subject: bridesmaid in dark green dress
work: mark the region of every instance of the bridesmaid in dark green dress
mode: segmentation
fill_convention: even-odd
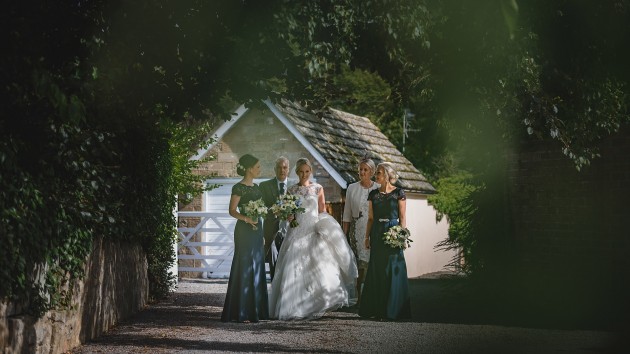
[[[389,163],[382,163],[377,166],[376,173],[376,182],[380,184],[380,188],[372,191],[368,196],[369,205],[366,241],[366,246],[370,251],[370,257],[359,309],[360,317],[393,320],[411,319],[409,290],[406,262],[402,249],[390,247],[384,243],[383,234],[396,224],[406,228],[406,197],[403,190],[392,185],[397,181],[397,173]]]
[[[268,298],[264,254],[264,242],[262,222],[262,218],[255,220],[242,213],[244,207],[249,201],[261,199],[262,194],[258,186],[252,180],[260,174],[260,163],[254,156],[247,154],[240,158],[237,168],[237,173],[245,178],[235,184],[232,190],[229,208],[229,214],[238,220],[234,232],[234,241],[235,247],[226,297],[221,319],[224,322],[234,321],[239,322],[255,322],[268,319]]]

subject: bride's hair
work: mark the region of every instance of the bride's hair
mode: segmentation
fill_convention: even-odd
[[[387,175],[387,179],[392,185],[395,184],[399,177],[397,173],[394,169],[391,163],[387,162],[382,162],[377,166],[377,170],[381,166]]]
[[[307,158],[301,157],[303,158],[299,158],[296,162],[295,171],[297,173],[300,167],[304,165],[308,165],[312,172],[312,166],[310,162]]]

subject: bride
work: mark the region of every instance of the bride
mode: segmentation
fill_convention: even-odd
[[[355,258],[340,226],[337,221],[325,212],[325,200],[323,186],[310,181],[312,167],[308,159],[300,157],[297,161],[295,170],[299,178],[299,183],[288,188],[288,193],[299,195],[305,212],[296,216],[299,225],[289,229],[280,249],[270,295],[270,317],[282,320],[298,320],[319,318],[329,311],[335,310],[343,306],[350,306],[356,304],[355,284],[358,273]]]

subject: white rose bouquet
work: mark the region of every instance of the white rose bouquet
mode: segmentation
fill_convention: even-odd
[[[410,233],[408,229],[404,228],[399,225],[394,225],[396,226],[391,227],[388,231],[384,233],[383,238],[385,244],[393,248],[397,248],[404,249],[410,247],[410,243],[413,242],[410,238]]]
[[[290,215],[294,215],[300,213],[304,213],[305,209],[301,207],[300,208],[301,202],[298,195],[289,194],[285,194],[280,196],[275,204],[270,207],[270,211],[278,218],[282,220],[287,220]],[[295,218],[290,222],[290,227],[295,227],[299,225],[299,224]]]
[[[259,199],[255,200],[250,200],[243,208],[243,214],[249,217],[254,220],[258,220],[260,216],[261,217],[266,215],[269,209],[265,205],[263,199]],[[252,225],[254,231],[258,229],[256,225]]]

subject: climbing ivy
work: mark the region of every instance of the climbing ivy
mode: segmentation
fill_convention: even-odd
[[[448,237],[439,243],[435,248],[446,250],[455,250],[458,252],[447,266],[458,272],[469,274],[481,267],[480,261],[477,257],[477,242],[474,227],[474,219],[477,208],[473,202],[474,196],[485,189],[484,185],[475,180],[470,172],[461,171],[450,176],[442,178],[435,182],[435,187],[441,192],[428,197],[428,201],[436,208],[436,222],[446,218],[449,224],[449,230]],[[466,262],[461,261],[466,258]]]
[[[83,276],[85,259],[92,249],[92,240],[95,235],[111,236],[120,233],[123,228],[117,222],[120,218],[119,203],[113,197],[117,195],[115,181],[119,180],[119,172],[109,161],[116,156],[111,152],[112,142],[103,132],[85,130],[71,124],[60,124],[48,119],[47,123],[33,129],[33,135],[46,139],[39,141],[41,147],[34,147],[32,143],[11,134],[0,145],[2,165],[0,184],[3,194],[0,207],[3,222],[0,226],[0,283],[4,284],[0,290],[0,297],[25,299],[31,312],[38,315],[51,308],[68,305],[72,292],[72,280]]]
[[[174,277],[168,271],[175,261],[173,250],[176,234],[176,226],[173,213],[178,193],[195,195],[212,187],[202,184],[204,177],[192,175],[192,169],[201,161],[189,161],[195,146],[190,144],[194,138],[208,133],[209,125],[204,124],[194,129],[182,129],[182,124],[164,124],[134,136],[133,143],[126,137],[92,129],[81,123],[59,123],[60,117],[53,117],[40,124],[33,124],[27,136],[20,136],[19,131],[5,129],[0,145],[0,159],[2,166],[0,177],[0,211],[3,222],[0,227],[0,297],[24,301],[30,313],[40,315],[50,309],[68,306],[74,290],[73,280],[83,278],[85,261],[92,249],[92,240],[97,236],[141,243],[147,254],[150,294],[152,298],[162,298],[173,289]],[[41,139],[35,142],[29,136]]]

